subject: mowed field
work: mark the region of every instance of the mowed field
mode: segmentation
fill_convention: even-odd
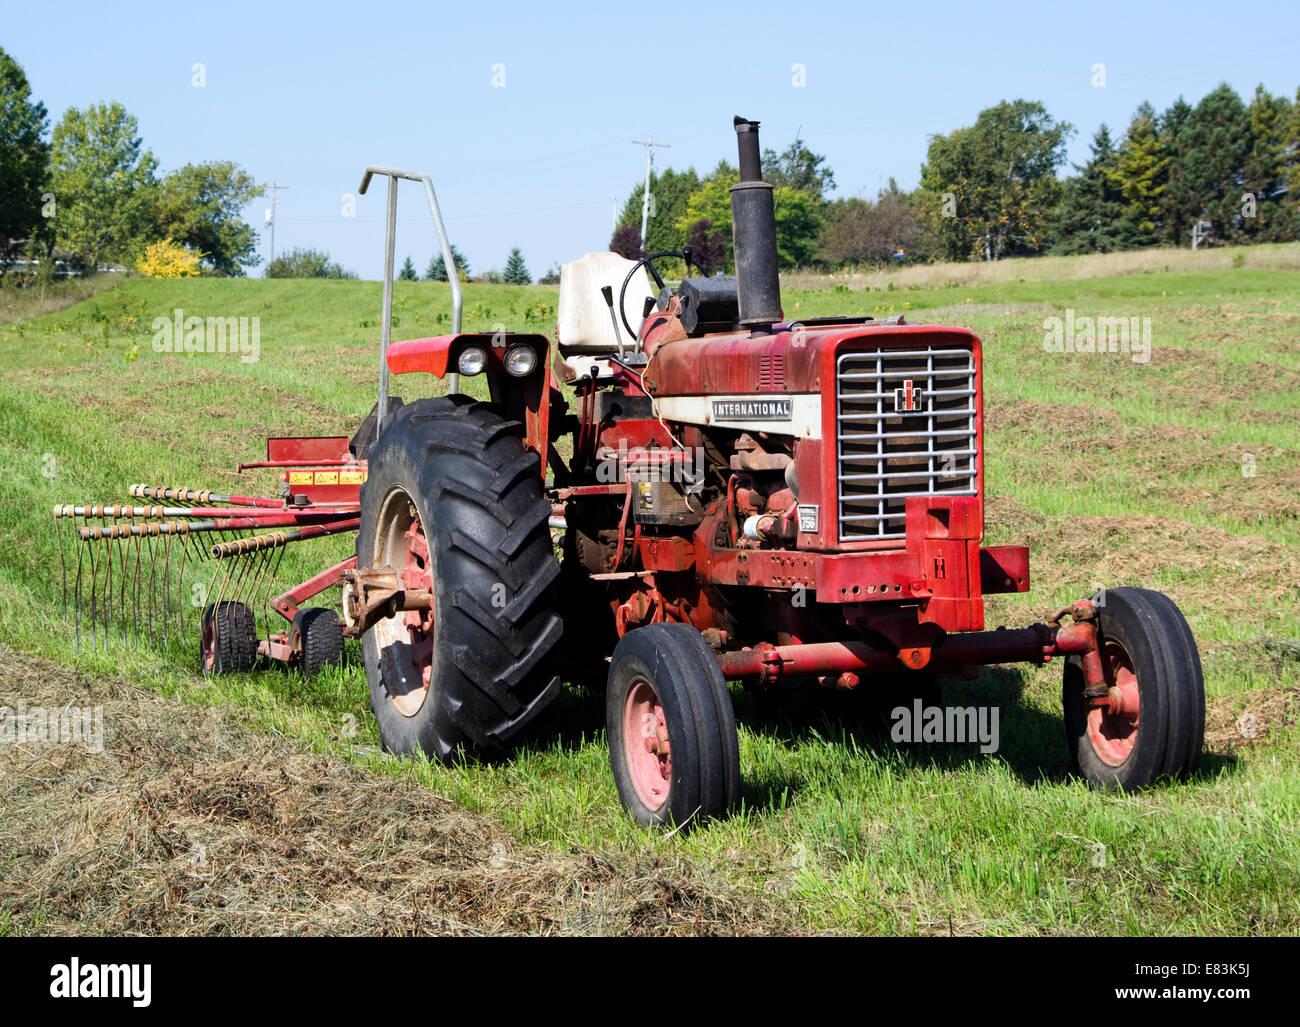
[[[1201,648],[1209,704],[1205,752],[1194,780],[1127,795],[1095,793],[1070,776],[1060,713],[1060,666],[990,668],[976,681],[945,684],[945,704],[998,706],[1001,747],[911,745],[815,715],[804,724],[770,720],[736,687],[745,806],[732,820],[690,833],[647,833],[622,814],[607,763],[600,687],[575,682],[509,763],[444,767],[382,755],[355,646],[348,665],[310,684],[276,666],[216,680],[199,676],[195,634],[155,645],[74,647],[72,623],[63,618],[60,559],[49,511],[53,503],[124,502],[134,481],[267,494],[274,472],[234,473],[235,461],[259,458],[268,434],[350,434],[375,399],[380,291],[378,283],[229,280],[100,282],[101,292],[64,309],[27,316],[0,294],[0,706],[103,705],[105,752],[51,744],[0,744],[0,934],[501,933],[1298,934],[1300,923],[1300,246],[1229,260],[1070,261],[1057,279],[1035,280],[1007,261],[995,282],[959,266],[920,277],[839,282],[805,277],[783,296],[788,317],[868,312],[972,327],[985,341],[987,541],[1031,545],[1032,592],[988,601],[988,625],[1024,625],[1101,586],[1138,585],[1166,591],[1184,610]],[[180,308],[189,316],[260,317],[260,358],[154,353],[152,321]],[[1044,351],[1044,318],[1088,315],[1151,318],[1151,358]],[[556,288],[467,285],[465,328],[553,331]],[[397,283],[395,339],[448,330],[447,286]],[[286,585],[342,557],[347,542],[331,539],[292,549],[279,570]],[[440,391],[435,381],[393,381],[406,400]]]

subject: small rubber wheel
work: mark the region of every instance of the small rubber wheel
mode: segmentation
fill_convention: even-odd
[[[1137,588],[1106,589],[1104,603],[1096,610],[1103,673],[1110,692],[1103,700],[1091,701],[1084,695],[1084,678],[1081,657],[1069,657],[1063,675],[1063,700],[1066,735],[1076,767],[1083,779],[1100,788],[1132,790],[1160,780],[1186,777],[1196,770],[1203,744],[1205,704],[1201,665],[1192,633],[1178,607],[1163,593]]]
[[[201,619],[200,646],[200,661],[203,674],[207,676],[251,670],[255,663],[258,649],[254,620],[251,612],[243,603],[223,601],[205,607]]]
[[[342,661],[344,642],[341,624],[333,609],[318,607],[299,610],[295,618],[293,632],[300,644],[302,674],[310,681],[325,668],[340,665]]]
[[[611,764],[619,797],[638,824],[692,826],[728,815],[739,801],[740,779],[738,735],[730,695],[716,657],[695,628],[680,624],[652,624],[629,632],[617,645],[611,661],[606,698],[606,718]]]

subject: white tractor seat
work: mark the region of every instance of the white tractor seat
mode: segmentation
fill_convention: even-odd
[[[635,262],[612,252],[595,252],[564,264],[561,271],[557,319],[557,344],[562,357],[618,354],[620,336],[624,349],[631,350],[637,341],[620,322],[616,335],[609,310],[601,291],[604,286],[612,287],[616,314],[619,290]],[[655,295],[642,266],[629,283],[623,305],[628,323],[635,327],[641,322],[645,298]]]

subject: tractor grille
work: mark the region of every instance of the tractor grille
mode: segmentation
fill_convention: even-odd
[[[839,356],[837,367],[838,508],[840,541],[902,538],[905,534],[905,501],[909,496],[938,494],[964,496],[977,494],[975,367],[972,352],[960,349],[926,349],[922,350],[853,352]]]

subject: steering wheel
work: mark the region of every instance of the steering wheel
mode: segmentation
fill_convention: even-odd
[[[618,305],[620,318],[628,333],[635,340],[638,336],[628,322],[624,305],[626,291],[633,276],[643,265],[647,268],[661,291],[666,287],[661,276],[653,264],[653,260],[668,257],[681,259],[685,261],[688,275],[691,266],[692,247],[686,246],[680,251],[661,251],[645,255],[637,260],[626,275],[619,293]]]

